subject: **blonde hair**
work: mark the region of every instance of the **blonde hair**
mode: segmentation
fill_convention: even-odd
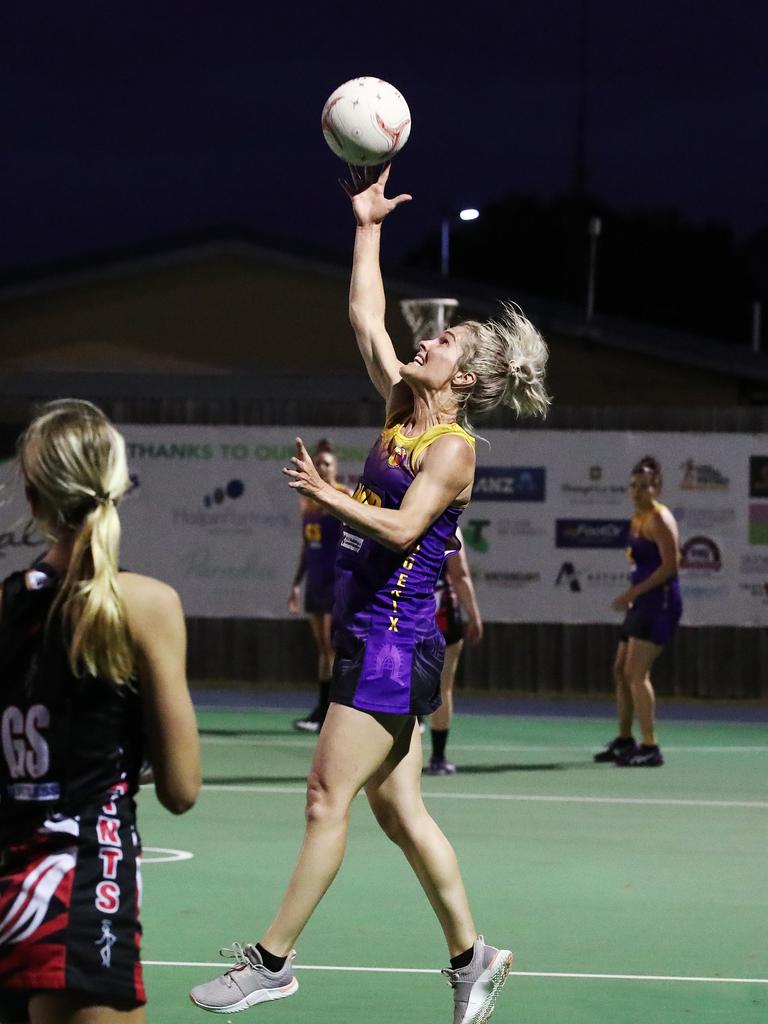
[[[117,579],[121,527],[116,505],[130,486],[123,438],[99,408],[86,401],[67,399],[47,403],[21,436],[18,447],[22,470],[35,504],[35,515],[41,529],[54,540],[73,539],[70,562],[51,610],[51,617],[58,608],[69,640],[69,662],[74,674],[99,677],[120,685],[130,684],[135,672],[135,659]]]
[[[502,313],[499,317],[482,322],[468,321],[461,324],[468,332],[464,356],[458,365],[460,370],[475,373],[476,381],[471,387],[455,389],[459,402],[458,422],[471,432],[470,416],[483,415],[503,403],[513,408],[517,416],[545,416],[551,401],[545,386],[545,371],[548,358],[548,347],[539,332],[513,303],[504,303]]]

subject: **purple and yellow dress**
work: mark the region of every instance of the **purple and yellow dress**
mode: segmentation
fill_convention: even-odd
[[[668,644],[674,636],[682,614],[682,600],[679,578],[676,574],[659,586],[639,596],[628,610],[621,631],[621,640],[627,640],[631,637],[648,641],[661,646]],[[661,553],[655,541],[643,536],[643,529],[650,516],[657,510],[665,507],[655,501],[653,510],[633,516],[631,521],[627,554],[633,565],[631,583],[635,585],[647,579],[662,563]]]
[[[447,550],[456,545],[453,539],[462,508],[449,505],[406,554],[394,552],[345,525],[338,548],[334,613],[334,645],[336,653],[330,701],[370,712],[410,715],[428,715],[440,705],[440,679],[445,643],[435,620],[435,588]],[[474,439],[457,424],[439,425],[411,438],[402,434],[402,423],[385,428],[369,454],[353,498],[380,508],[398,509],[415,476],[421,456],[434,441],[447,434],[458,434],[474,449]]]

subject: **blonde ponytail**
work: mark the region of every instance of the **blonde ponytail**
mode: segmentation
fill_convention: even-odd
[[[468,321],[463,324],[468,333],[464,356],[459,365],[460,370],[473,372],[476,378],[473,386],[456,392],[459,403],[459,422],[470,430],[469,417],[476,415],[483,415],[502,403],[511,407],[518,417],[545,416],[552,401],[546,390],[545,374],[548,357],[548,348],[543,338],[533,325],[513,303],[502,303],[502,313],[496,318],[484,322]]]
[[[59,609],[69,646],[69,662],[74,674],[99,677],[119,685],[130,685],[135,673],[135,659],[118,584],[121,527],[116,505],[129,486],[124,440],[100,410],[90,403],[77,400],[63,400],[47,404],[19,441],[23,473],[32,494],[41,528],[57,540],[72,539],[72,551],[68,567],[51,610],[51,617]]]

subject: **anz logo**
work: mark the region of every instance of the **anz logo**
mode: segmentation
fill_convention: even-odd
[[[522,467],[510,466],[508,467],[478,467],[476,471],[472,500],[528,502],[544,502],[546,498],[546,467]]]

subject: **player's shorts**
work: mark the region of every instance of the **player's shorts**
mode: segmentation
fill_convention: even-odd
[[[662,604],[658,602],[648,603],[637,601],[627,612],[620,633],[621,642],[632,638],[641,639],[660,646],[666,646],[673,638],[677,630],[683,609],[677,602]]]
[[[451,646],[464,638],[464,626],[460,609],[457,602],[451,598],[447,587],[439,591],[436,613],[436,623],[445,640],[446,646]]]
[[[146,1002],[140,959],[141,928],[138,916],[140,897],[140,848],[131,798],[124,797],[116,801],[83,810],[78,817],[54,816],[26,843],[5,850],[0,865],[0,991],[0,1007],[15,995],[43,990],[74,992],[92,997],[95,1003],[132,1007]]]
[[[324,581],[319,584],[315,583],[311,585],[308,580],[305,587],[304,604],[306,614],[328,614],[332,612],[334,603],[334,595],[335,581],[332,576],[330,580]]]
[[[441,705],[440,680],[446,643],[437,628],[434,633],[421,640],[399,643],[388,633],[373,633],[362,639],[340,629],[334,636],[335,658],[329,701],[370,712],[406,715],[429,715]]]

